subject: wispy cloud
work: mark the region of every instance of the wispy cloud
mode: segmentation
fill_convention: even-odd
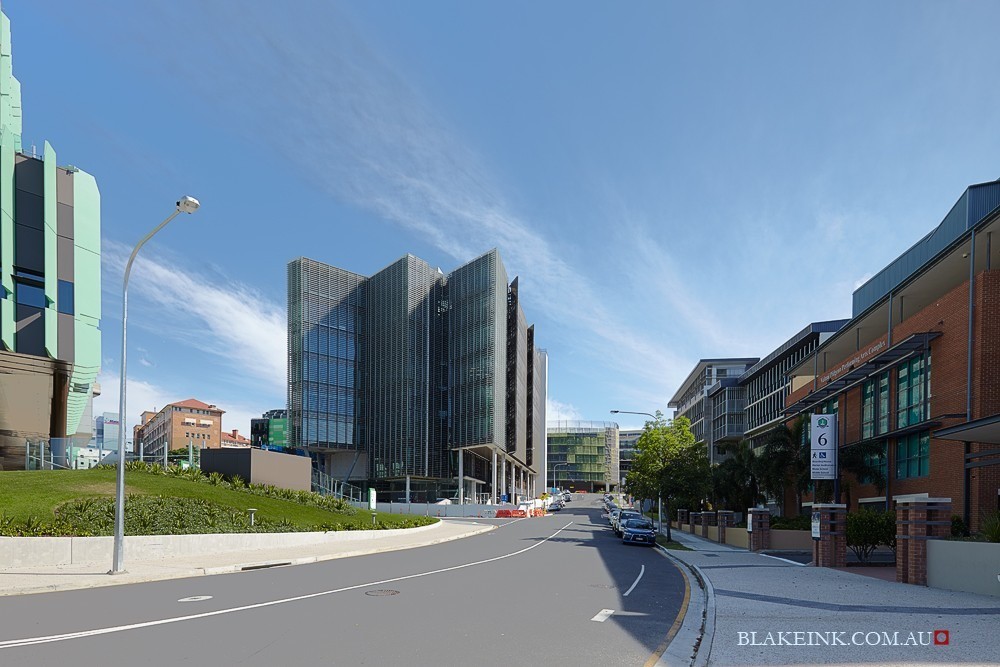
[[[546,406],[546,419],[548,422],[561,421],[571,421],[584,419],[581,413],[576,407],[568,403],[564,403],[551,397],[547,397]]]
[[[156,310],[155,326],[158,332],[208,353],[227,364],[237,373],[264,382],[276,396],[283,396],[286,389],[286,313],[283,305],[269,300],[252,287],[235,281],[218,282],[212,277],[197,272],[179,263],[164,263],[153,257],[145,257],[135,264],[130,282],[130,307],[146,306]],[[129,251],[125,246],[105,239],[103,258],[105,269],[120,276]],[[141,349],[138,363],[148,368],[152,364]]]

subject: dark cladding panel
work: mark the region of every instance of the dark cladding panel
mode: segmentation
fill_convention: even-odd
[[[44,236],[42,230],[29,227],[19,224],[15,224],[15,257],[14,261],[17,266],[43,275],[45,268],[44,245]]]
[[[15,214],[17,224],[39,230],[42,230],[44,225],[44,198],[25,191],[15,190]]]
[[[72,240],[74,237],[74,215],[73,206],[60,203],[57,206],[57,234],[61,237],[67,238]]]
[[[21,155],[15,155],[15,185],[16,189],[31,193],[40,197],[44,196],[44,180],[43,161]]]
[[[75,265],[74,260],[74,245],[72,239],[61,236],[57,236],[57,278],[62,281],[73,282]]]
[[[45,347],[45,330],[43,313],[42,309],[31,306],[18,304],[16,309],[15,336],[15,352],[40,356],[46,356]]]
[[[69,206],[71,209],[74,205],[74,185],[73,180],[74,176],[73,172],[62,168],[57,168],[57,203]]]
[[[60,313],[58,316],[58,357],[62,360],[70,362],[75,362],[75,322],[74,316]]]

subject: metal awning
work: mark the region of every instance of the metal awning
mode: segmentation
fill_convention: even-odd
[[[851,368],[843,375],[807,395],[784,410],[785,416],[796,416],[813,408],[817,405],[828,400],[832,397],[852,388],[872,375],[897,362],[929,347],[930,341],[940,336],[941,332],[924,332],[913,334],[879,354],[856,366]]]
[[[933,433],[933,437],[938,439],[989,444],[1000,444],[1000,414],[971,421],[939,430]]]

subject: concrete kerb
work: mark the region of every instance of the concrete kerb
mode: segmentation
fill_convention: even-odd
[[[10,588],[0,588],[0,596],[42,593],[157,581],[208,575],[230,574],[273,567],[309,564],[329,560],[435,545],[496,530],[499,526],[486,524],[478,526],[458,535],[440,537],[414,544],[381,545],[347,551],[291,558],[274,558],[208,567],[193,566],[170,569],[168,560],[161,562],[145,562],[140,565],[155,568],[150,572],[141,572],[141,566],[131,572],[127,571],[116,577],[103,572],[83,573],[78,579],[66,581],[64,576],[57,575],[60,581],[32,586],[17,586]],[[46,577],[45,573],[33,576]]]
[[[707,666],[715,631],[716,615],[716,601],[714,587],[698,566],[687,562],[675,556],[666,548],[656,544],[657,550],[674,564],[687,580],[689,587],[693,590],[695,581],[702,593],[698,598],[701,604],[697,610],[692,610],[690,603],[680,628],[656,663],[657,666],[681,664],[691,664],[697,667]]]

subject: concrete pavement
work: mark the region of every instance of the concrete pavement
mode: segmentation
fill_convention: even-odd
[[[845,570],[811,567],[722,545],[675,530],[672,537],[694,551],[669,551],[670,556],[690,567],[705,583],[705,614],[703,636],[696,652],[694,665],[878,664],[883,665],[924,664],[1000,664],[996,629],[1000,628],[1000,598],[895,583]],[[679,659],[662,664],[688,664]]]
[[[341,558],[426,546],[463,538],[496,529],[496,522],[469,520],[441,521],[423,530],[388,535],[383,531],[364,531],[367,535],[349,542],[333,544],[318,544],[225,553],[178,556],[166,558],[125,561],[126,573],[110,576],[111,556],[110,550],[106,562],[29,568],[21,567],[0,569],[0,595],[15,595],[99,587],[233,572],[285,565],[297,565]]]

